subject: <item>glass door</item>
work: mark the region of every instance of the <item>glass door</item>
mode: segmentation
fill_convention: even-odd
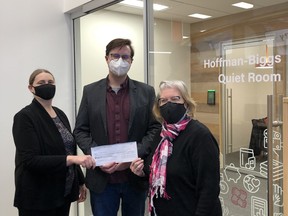
[[[217,60],[218,64],[222,64],[222,70],[217,79],[221,85],[222,99],[222,138],[224,146],[224,165],[221,171],[221,198],[224,215],[266,215],[283,216],[283,161],[282,152],[283,148],[282,127],[282,108],[281,84],[285,79],[282,74],[278,72],[279,66],[283,60],[281,55],[276,52],[276,44],[274,36],[267,36],[252,39],[248,39],[231,42],[223,42],[221,46],[221,57]]]

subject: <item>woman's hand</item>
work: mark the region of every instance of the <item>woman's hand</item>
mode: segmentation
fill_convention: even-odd
[[[144,177],[145,175],[144,170],[143,172],[144,164],[144,160],[140,158],[138,158],[133,161],[132,162],[130,166],[131,171],[135,174],[141,177]]]
[[[79,189],[79,197],[77,201],[78,203],[83,202],[86,200],[87,194],[87,189],[85,185],[84,184],[80,186]]]
[[[68,155],[66,160],[67,162],[67,166],[69,166],[73,164],[81,165],[83,167],[88,169],[93,168],[93,170],[96,166],[96,162],[94,158],[90,155]]]

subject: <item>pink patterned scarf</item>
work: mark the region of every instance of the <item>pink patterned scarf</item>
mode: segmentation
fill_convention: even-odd
[[[164,123],[162,126],[162,130],[160,134],[162,138],[156,149],[152,159],[152,162],[150,168],[150,174],[149,179],[150,187],[149,196],[150,194],[149,205],[149,211],[151,212],[154,207],[153,200],[154,196],[158,197],[158,195],[166,199],[170,198],[166,191],[166,167],[168,158],[172,153],[173,146],[172,141],[179,135],[180,131],[184,130],[191,119],[187,114],[184,119],[175,124],[168,124]],[[156,215],[155,208],[153,213]]]

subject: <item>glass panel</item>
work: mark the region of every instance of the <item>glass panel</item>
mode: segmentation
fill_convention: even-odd
[[[221,197],[226,209],[230,212],[247,215],[253,214],[263,210],[263,214],[267,215],[267,202],[268,198],[266,193],[267,187],[267,125],[267,95],[273,94],[273,82],[270,78],[274,78],[273,73],[273,67],[269,68],[256,68],[260,65],[255,60],[257,56],[265,56],[264,61],[266,61],[266,54],[273,56],[273,38],[258,38],[234,42],[224,42],[221,47],[222,55],[222,73],[218,76],[218,80],[221,85],[222,91],[223,111],[223,143],[225,147],[224,158],[225,163],[223,169],[221,186],[226,189],[221,191]],[[255,209],[251,206],[257,206],[258,203],[260,209]],[[232,191],[226,194],[228,188]],[[267,79],[265,82],[260,79]]]
[[[226,106],[223,115],[224,122],[223,127],[223,131],[225,131],[225,139],[223,138],[225,145],[225,164],[251,171],[259,172],[260,168],[259,163],[267,159],[267,149],[264,145],[264,132],[267,128],[267,95],[273,94],[273,82],[282,79],[277,74],[273,74],[273,67],[269,65],[265,65],[266,59],[266,54],[274,57],[273,49],[274,38],[268,38],[249,39],[236,42],[224,42],[221,47],[222,57],[219,61],[222,65],[222,72],[217,79],[222,86],[222,100]],[[262,67],[259,59],[264,62]],[[251,137],[246,135],[251,133]],[[267,62],[269,58],[267,57]]]
[[[149,54],[154,62],[152,72],[148,75],[153,76],[155,88],[161,80],[170,79],[183,79],[190,88],[192,97],[198,102],[196,117],[210,129],[218,141],[221,148],[221,191],[220,196],[223,209],[223,215],[268,215],[268,206],[273,207],[274,216],[283,216],[283,182],[282,139],[281,127],[273,127],[273,143],[268,143],[267,126],[267,95],[274,95],[273,106],[273,119],[282,118],[278,111],[280,106],[278,96],[287,93],[287,65],[286,61],[287,51],[287,15],[288,3],[284,1],[253,1],[254,5],[253,9],[246,10],[235,7],[225,0],[218,0],[211,2],[196,0],[172,1],[166,0],[158,1],[154,0],[153,3],[159,3],[169,7],[162,11],[153,11],[153,25],[154,33],[149,40],[150,46]],[[268,146],[272,146],[273,170],[272,189],[268,187]],[[212,16],[203,20],[187,16],[194,13],[199,13]],[[272,203],[268,203],[268,194],[272,194],[273,198]]]
[[[166,10],[160,11],[154,10],[153,13],[153,40],[148,41],[151,43],[149,52],[150,58],[153,58],[153,68],[154,72],[153,74],[154,84],[156,91],[159,84],[162,80],[172,80],[174,79],[185,80],[188,88],[190,88],[190,65],[191,57],[190,50],[191,46],[190,37],[190,25],[188,22],[176,19],[169,13],[165,14]],[[170,7],[175,4],[170,1],[161,1],[161,5]],[[154,4],[158,3],[158,1],[154,1]],[[169,10],[167,8],[167,13]]]
[[[221,170],[221,191],[220,196],[224,215],[268,215],[269,209],[273,208],[274,216],[283,214],[283,187],[282,135],[281,127],[273,127],[273,141],[270,145],[273,149],[270,156],[267,152],[268,143],[267,126],[267,95],[274,95],[273,106],[273,121],[281,116],[278,95],[285,95],[287,70],[286,60],[287,52],[287,27],[283,22],[288,22],[285,13],[288,7],[288,3],[280,5],[271,5],[268,14],[267,8],[253,9],[253,11],[234,14],[215,19],[190,24],[191,34],[191,60],[191,94],[198,103],[198,118],[207,125],[214,133],[222,149],[223,159]],[[214,89],[216,93],[216,105],[210,105],[206,103],[205,93],[210,89]],[[272,167],[268,166],[267,157],[272,157]],[[272,169],[272,179],[268,179],[268,173]],[[273,184],[268,192],[268,184]],[[267,199],[272,194],[272,200]],[[216,118],[218,122],[213,121]],[[261,69],[257,68],[262,65]]]
[[[131,10],[131,8],[119,3],[94,12],[85,16],[78,18],[74,20],[75,68],[76,98],[76,110],[78,110],[82,96],[82,90],[85,85],[104,78],[108,75],[108,67],[105,60],[105,52],[106,46],[113,38],[127,38],[131,40],[135,51],[134,61],[129,72],[129,77],[140,81],[144,82],[145,78],[144,67],[144,59],[143,18],[143,8],[135,8]],[[92,215],[89,196],[85,202],[79,204],[79,216],[87,216]],[[81,153],[81,149],[77,152]]]

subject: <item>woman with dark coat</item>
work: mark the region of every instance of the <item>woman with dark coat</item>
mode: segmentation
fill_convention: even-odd
[[[207,127],[194,118],[195,108],[196,105],[194,101],[189,95],[185,84],[181,81],[164,81],[160,83],[159,93],[155,102],[153,110],[156,119],[162,123],[162,127],[156,135],[151,145],[151,154],[143,160],[139,158],[132,162],[130,168],[136,175],[149,178],[149,208],[151,215],[156,216],[222,216],[221,204],[219,198],[220,186],[219,188],[220,179],[219,148],[215,139]]]
[[[78,200],[80,203],[86,199],[86,188],[84,184],[84,177],[79,165],[88,168],[94,168],[96,164],[94,159],[90,156],[76,156],[76,144],[72,135],[70,125],[68,119],[62,110],[56,107],[52,106],[52,100],[54,96],[56,87],[54,77],[50,72],[44,69],[38,69],[31,74],[28,88],[34,96],[32,103],[21,110],[14,116],[13,129],[13,136],[16,148],[15,163],[15,191],[14,206],[18,208],[19,216],[68,216],[71,202]]]

